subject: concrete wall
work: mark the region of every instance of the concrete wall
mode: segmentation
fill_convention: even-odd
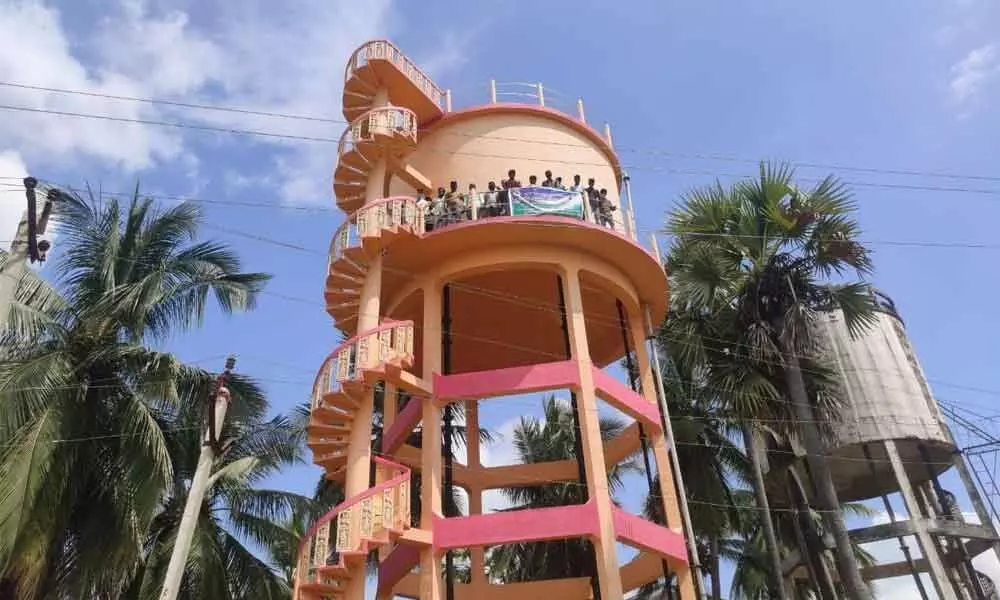
[[[552,171],[554,177],[562,175],[565,186],[572,185],[573,174],[580,174],[584,187],[588,178],[593,177],[597,188],[607,188],[612,201],[618,206],[619,193],[614,165],[608,155],[610,151],[594,131],[589,135],[579,130],[586,125],[568,123],[572,118],[535,107],[515,107],[494,105],[449,115],[436,125],[418,135],[418,146],[406,159],[409,164],[431,179],[436,187],[447,187],[450,180],[458,180],[461,191],[467,191],[469,183],[475,183],[480,191],[484,191],[491,180],[500,185],[509,169],[514,168],[522,185],[528,185],[528,175],[537,175],[540,184],[547,169]],[[390,194],[412,195],[416,191],[395,177],[390,185]]]
[[[852,339],[844,322],[842,312],[838,310],[820,316],[821,328],[831,349],[835,351],[835,365],[839,370],[845,394],[842,422],[835,429],[840,446],[889,439],[915,439],[944,442],[949,440],[940,424],[942,418],[921,371],[899,320],[888,314],[879,311],[877,323],[865,334],[857,339]]]

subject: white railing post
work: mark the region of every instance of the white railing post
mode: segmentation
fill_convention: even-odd
[[[452,90],[448,89],[445,93],[446,112],[452,112]]]
[[[579,97],[577,104],[578,118],[582,123],[586,123],[583,99]]]
[[[537,85],[537,90],[538,98],[540,106],[545,107],[545,102],[543,85],[540,81]]]
[[[497,96],[496,81],[492,78],[490,81],[490,104],[497,104]]]
[[[613,143],[610,124],[605,123],[604,128],[604,133],[605,139],[609,147],[613,148]]]

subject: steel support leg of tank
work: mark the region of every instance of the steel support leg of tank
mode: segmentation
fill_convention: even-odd
[[[913,524],[914,532],[922,553],[926,560],[931,578],[938,596],[941,600],[960,600],[948,582],[950,581],[941,557],[938,544],[927,531],[926,521],[923,517],[917,498],[899,454],[894,440],[884,440],[885,449],[892,468],[910,520]]]

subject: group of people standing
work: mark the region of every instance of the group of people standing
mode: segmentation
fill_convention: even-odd
[[[447,190],[439,186],[435,198],[428,197],[424,189],[418,191],[417,208],[424,213],[425,227],[427,231],[443,226],[467,220],[510,215],[509,190],[523,187],[512,168],[498,187],[493,180],[488,183],[486,191],[480,193],[474,183],[468,185],[468,192],[461,192],[458,181],[451,181]],[[567,187],[560,176],[553,178],[552,171],[547,170],[543,181],[539,184],[535,175],[529,176],[528,186],[537,186],[581,193],[589,211],[590,218],[599,225],[614,228],[614,212],[617,208],[608,197],[607,189],[597,189],[593,178],[588,179],[587,187],[582,186],[580,175],[574,175],[573,184]]]

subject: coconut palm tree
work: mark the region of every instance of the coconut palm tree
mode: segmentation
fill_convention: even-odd
[[[858,569],[824,452],[820,407],[815,396],[811,396],[803,370],[802,359],[819,362],[812,324],[818,311],[834,307],[841,308],[850,331],[859,333],[872,322],[874,306],[867,285],[858,282],[831,286],[822,279],[851,272],[863,277],[872,270],[868,250],[856,240],[860,229],[853,215],[855,206],[850,193],[835,177],[827,177],[809,190],[798,189],[793,180],[794,172],[787,166],[761,164],[758,176],[725,188],[720,184],[689,192],[669,215],[666,232],[673,236],[668,263],[674,296],[673,306],[680,304],[686,313],[673,330],[697,331],[683,352],[696,363],[707,364],[712,386],[719,389],[735,414],[768,418],[777,411],[789,414],[795,436],[803,443],[816,485],[816,502],[835,541],[838,570],[847,595],[854,600],[870,597]]]
[[[210,297],[224,314],[251,309],[268,275],[242,272],[239,257],[224,244],[194,241],[202,217],[196,204],[182,203],[161,210],[137,190],[129,201],[110,198],[66,196],[55,209],[60,243],[51,285],[29,271],[18,281],[6,331],[0,332],[5,353],[0,368],[0,522],[0,579],[15,598],[67,597],[113,598],[128,587],[144,554],[146,534],[176,482],[169,431],[170,417],[182,403],[202,403],[212,396],[213,374],[178,362],[174,356],[149,346],[202,322]],[[267,409],[263,398],[248,381],[235,377],[232,382],[231,422],[257,418]]]
[[[184,575],[179,598],[193,600],[200,598],[286,600],[290,591],[286,560],[297,555],[297,522],[310,523],[322,514],[321,506],[311,498],[286,491],[261,487],[264,481],[286,467],[302,462],[302,434],[293,422],[280,416],[269,420],[227,424],[222,437],[223,451],[214,466]],[[201,441],[201,410],[181,410],[168,434],[168,444],[172,449],[174,476],[172,492],[149,528],[141,576],[136,578],[124,600],[152,600],[158,597],[186,501],[189,481],[196,469]],[[269,552],[271,560],[265,560],[258,551],[261,547]]]
[[[492,578],[507,583],[556,578],[592,576],[595,569],[592,546],[586,540],[570,539],[553,541],[513,544],[496,547],[488,555],[487,568]],[[543,401],[543,420],[524,416],[514,431],[513,441],[521,463],[538,463],[576,458],[575,446],[574,417],[568,404],[550,396]],[[587,489],[576,481],[535,486],[508,488],[501,490],[512,505],[507,511],[560,506],[583,503]],[[622,489],[624,475],[639,468],[633,458],[618,465],[607,474],[612,493]],[[628,424],[617,418],[601,417],[600,425],[602,439],[609,440],[622,433]]]

